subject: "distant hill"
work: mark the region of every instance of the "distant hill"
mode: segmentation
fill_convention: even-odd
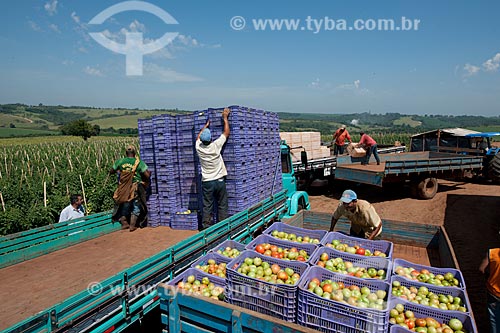
[[[133,134],[137,132],[137,120],[160,114],[179,114],[187,111],[175,109],[161,109],[149,110],[114,108],[96,108],[80,106],[57,106],[14,104],[0,105],[0,137],[58,134],[58,128],[68,122],[79,119],[84,119],[95,125],[99,125],[102,133]],[[347,125],[351,132],[355,133],[360,130],[383,133],[414,133],[438,128],[455,127],[461,127],[481,131],[500,131],[500,117],[466,116],[418,115],[407,115],[396,113],[376,114],[370,113],[348,114],[328,114],[290,113],[280,112],[280,131],[318,131],[325,135],[329,135],[342,124]]]

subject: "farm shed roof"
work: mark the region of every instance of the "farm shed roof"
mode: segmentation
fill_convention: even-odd
[[[412,138],[415,137],[421,136],[427,134],[434,133],[438,133],[436,132],[440,131],[443,133],[449,134],[453,136],[462,137],[471,134],[479,133],[479,132],[467,129],[461,128],[449,128],[445,129],[439,129],[425,132],[413,135]]]

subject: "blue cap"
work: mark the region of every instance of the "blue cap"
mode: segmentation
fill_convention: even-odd
[[[357,200],[357,196],[355,192],[351,190],[345,190],[342,195],[340,199],[340,201],[344,202],[345,203],[349,203],[353,201],[353,200]]]
[[[203,142],[210,142],[211,140],[211,133],[209,129],[207,128],[203,130],[200,136],[200,140]]]

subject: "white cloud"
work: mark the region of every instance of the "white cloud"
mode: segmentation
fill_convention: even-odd
[[[46,10],[48,14],[52,16],[53,15],[56,13],[57,13],[57,6],[58,0],[53,0],[49,2],[48,2],[44,5],[44,9]]]
[[[464,77],[469,77],[475,75],[479,72],[480,68],[480,67],[472,65],[467,63],[464,67],[463,69],[465,73],[464,72]]]
[[[358,89],[359,89],[360,84],[360,80],[355,80],[354,83],[355,88]]]
[[[55,32],[60,33],[61,33],[61,32],[56,24],[51,24],[50,23],[49,28]]]
[[[71,17],[75,23],[79,24],[80,22],[80,18],[75,14],[77,13],[73,11],[71,14]]]
[[[41,31],[40,25],[39,27],[38,24],[33,21],[29,20],[28,23],[30,27],[33,31]]]
[[[64,60],[63,59],[62,64],[66,66],[73,65],[74,63],[74,61],[72,60]]]
[[[320,85],[320,80],[321,79],[317,78],[316,79],[308,84],[308,87],[313,88],[319,88],[321,84]]]
[[[151,63],[145,63],[143,67],[144,67],[144,76],[147,78],[151,78],[158,81],[163,82],[169,83],[178,82],[196,82],[203,81],[203,79],[189,74],[180,73],[168,68],[164,68],[158,65]]]
[[[83,72],[89,75],[94,76],[102,77],[104,76],[102,72],[97,68],[89,67],[91,66],[86,66],[83,70]]]
[[[129,25],[130,31],[135,32],[146,32],[146,30],[145,25],[136,20],[135,20]]]
[[[200,46],[199,42],[194,38],[193,37],[180,34],[175,39],[181,44],[185,46],[195,47]]]
[[[88,53],[88,51],[84,46],[80,46],[79,48],[78,46],[78,51],[82,53]]]
[[[497,53],[493,58],[489,59],[483,63],[483,69],[488,72],[493,72],[497,71],[500,65],[500,53]]]

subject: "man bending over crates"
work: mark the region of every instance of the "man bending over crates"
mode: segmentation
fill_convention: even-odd
[[[367,201],[357,199],[357,194],[351,190],[345,190],[341,196],[339,204],[332,217],[331,222],[330,231],[333,231],[337,222],[340,217],[344,216],[351,221],[350,235],[359,238],[365,238],[371,240],[380,238],[380,235],[382,231],[382,221],[372,205]]]
[[[226,188],[225,178],[227,175],[227,171],[223,159],[221,155],[221,151],[230,133],[228,117],[230,110],[226,107],[222,114],[224,124],[223,133],[217,139],[212,142],[211,132],[209,128],[210,120],[208,120],[206,124],[199,133],[195,145],[200,161],[202,176],[203,209],[202,222],[203,229],[207,228],[213,224],[213,220],[214,200],[217,200],[218,214],[218,221],[222,221],[228,217],[228,196]]]

